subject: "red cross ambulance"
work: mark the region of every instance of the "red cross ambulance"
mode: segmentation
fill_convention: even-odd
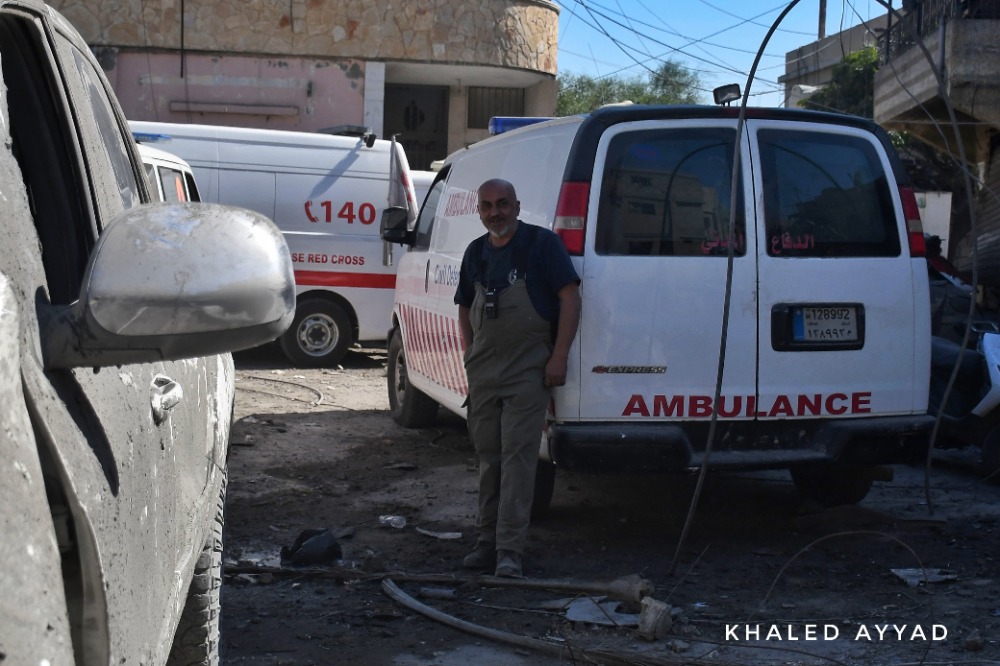
[[[476,188],[488,178],[503,177],[515,185],[524,222],[551,228],[563,238],[581,278],[582,313],[565,386],[555,390],[541,449],[536,509],[549,503],[554,468],[636,471],[678,471],[702,464],[713,416],[718,424],[709,459],[712,468],[788,468],[800,491],[829,503],[857,502],[890,470],[880,466],[923,457],[933,419],[927,415],[930,347],[929,295],[922,231],[913,193],[902,185],[903,171],[885,133],[875,123],[854,117],[784,109],[749,109],[741,132],[736,108],[623,106],[534,124],[489,138],[446,158],[415,223],[407,223],[405,211],[386,211],[382,237],[410,248],[399,264],[389,346],[389,397],[393,418],[405,426],[428,425],[440,404],[461,416],[467,390],[454,295],[464,248],[485,231],[477,214]],[[716,387],[723,338],[726,360],[717,398]],[[731,293],[726,289],[731,254]]]
[[[390,246],[380,240],[378,217],[391,200],[409,210],[413,220],[417,205],[403,146],[389,140],[328,134],[200,125],[130,121],[131,130],[141,142],[160,141],[165,149],[186,160],[194,170],[204,201],[238,206],[260,212],[273,220],[282,231],[293,258],[297,291],[296,317],[278,343],[289,360],[298,367],[336,365],[356,341],[384,341],[386,316],[391,312],[396,271]]]

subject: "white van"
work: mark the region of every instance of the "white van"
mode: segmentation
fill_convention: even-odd
[[[477,187],[488,178],[503,177],[515,185],[524,222],[551,228],[563,238],[581,279],[582,313],[565,386],[555,390],[547,431],[543,437],[535,508],[549,503],[553,467],[602,470],[678,471],[702,464],[713,414],[718,420],[710,460],[712,468],[789,468],[801,492],[830,503],[858,502],[889,470],[877,466],[923,457],[933,419],[927,415],[930,348],[929,297],[923,238],[913,192],[900,186],[901,168],[885,133],[869,120],[788,109],[750,109],[738,143],[736,108],[629,106],[542,122],[493,137],[450,155],[432,187],[415,224],[405,225],[403,211],[387,211],[382,237],[411,248],[400,262],[389,347],[389,397],[393,418],[405,426],[427,426],[440,405],[463,416],[467,385],[454,296],[465,246],[485,232],[477,213]],[[731,292],[727,293],[732,171],[737,144],[740,169],[735,210]],[[722,336],[726,341],[720,399],[715,398]],[[722,318],[728,300],[728,325]]]
[[[177,156],[144,143],[138,143],[138,149],[152,192],[160,202],[179,203],[201,201],[200,195],[193,172],[189,164]]]
[[[302,367],[336,365],[356,341],[385,341],[387,316],[391,313],[396,274],[390,247],[379,237],[379,216],[393,195],[415,217],[417,205],[406,158],[401,145],[369,136],[355,137],[329,134],[136,121],[129,121],[132,131],[142,143],[155,142],[187,161],[195,172],[203,201],[239,206],[259,212],[274,220],[284,234],[294,262],[297,291],[296,319],[278,342],[292,364]],[[390,179],[390,153],[395,150],[399,177]]]
[[[418,209],[424,200],[437,174],[433,171],[419,170],[411,170],[410,174],[414,189],[415,195],[415,199]]]

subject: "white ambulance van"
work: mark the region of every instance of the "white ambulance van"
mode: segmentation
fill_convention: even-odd
[[[436,176],[436,172],[423,170],[411,170],[410,174],[414,189],[415,195],[415,199],[418,209],[424,200]]]
[[[175,155],[140,142],[138,149],[151,189],[159,201],[177,203],[201,201],[192,169],[188,163]]]
[[[393,193],[415,218],[417,204],[403,147],[389,140],[328,134],[200,125],[130,121],[131,128],[139,143],[154,143],[186,160],[194,170],[204,201],[232,205],[254,210],[271,218],[283,232],[294,262],[297,291],[296,318],[278,342],[286,356],[297,367],[335,366],[356,341],[385,341],[385,321],[392,309],[395,269],[391,247],[380,240],[378,219]],[[398,177],[390,178],[390,154],[395,150]]]
[[[448,156],[414,224],[405,224],[405,211],[386,211],[382,237],[410,248],[399,264],[389,347],[389,397],[393,419],[407,427],[430,424],[439,404],[461,416],[468,389],[454,297],[464,250],[484,229],[477,214],[477,187],[488,178],[503,177],[516,186],[523,222],[551,228],[563,238],[581,279],[582,313],[564,388],[556,388],[541,449],[535,509],[548,505],[555,467],[610,471],[679,471],[702,464],[712,418],[718,424],[709,459],[712,469],[788,469],[801,492],[831,504],[861,501],[877,478],[891,478],[887,464],[923,458],[934,419],[927,415],[930,349],[928,280],[917,205],[886,134],[869,120],[783,108],[749,110],[738,143],[739,112],[734,107],[625,107],[604,108],[591,114],[550,120],[492,137]],[[722,339],[726,340],[720,397],[715,398]],[[731,205],[734,155],[739,150],[735,206]],[[726,290],[730,249],[732,253],[731,294]]]

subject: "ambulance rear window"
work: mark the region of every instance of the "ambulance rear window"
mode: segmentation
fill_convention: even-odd
[[[726,256],[728,251],[733,152],[735,133],[729,129],[687,129],[626,132],[614,137],[610,143],[604,170],[597,225],[596,252],[603,255],[652,256]],[[740,197],[734,235],[734,252],[738,257],[745,253],[745,244],[742,197]]]
[[[898,227],[887,178],[875,146],[865,138],[837,133],[781,130],[762,130],[758,134],[761,157],[767,254],[776,257],[883,257],[898,256],[901,250]]]

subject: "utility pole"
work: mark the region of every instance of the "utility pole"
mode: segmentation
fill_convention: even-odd
[[[819,10],[818,33],[818,40],[824,39],[825,35],[826,11],[826,0],[819,0]]]

